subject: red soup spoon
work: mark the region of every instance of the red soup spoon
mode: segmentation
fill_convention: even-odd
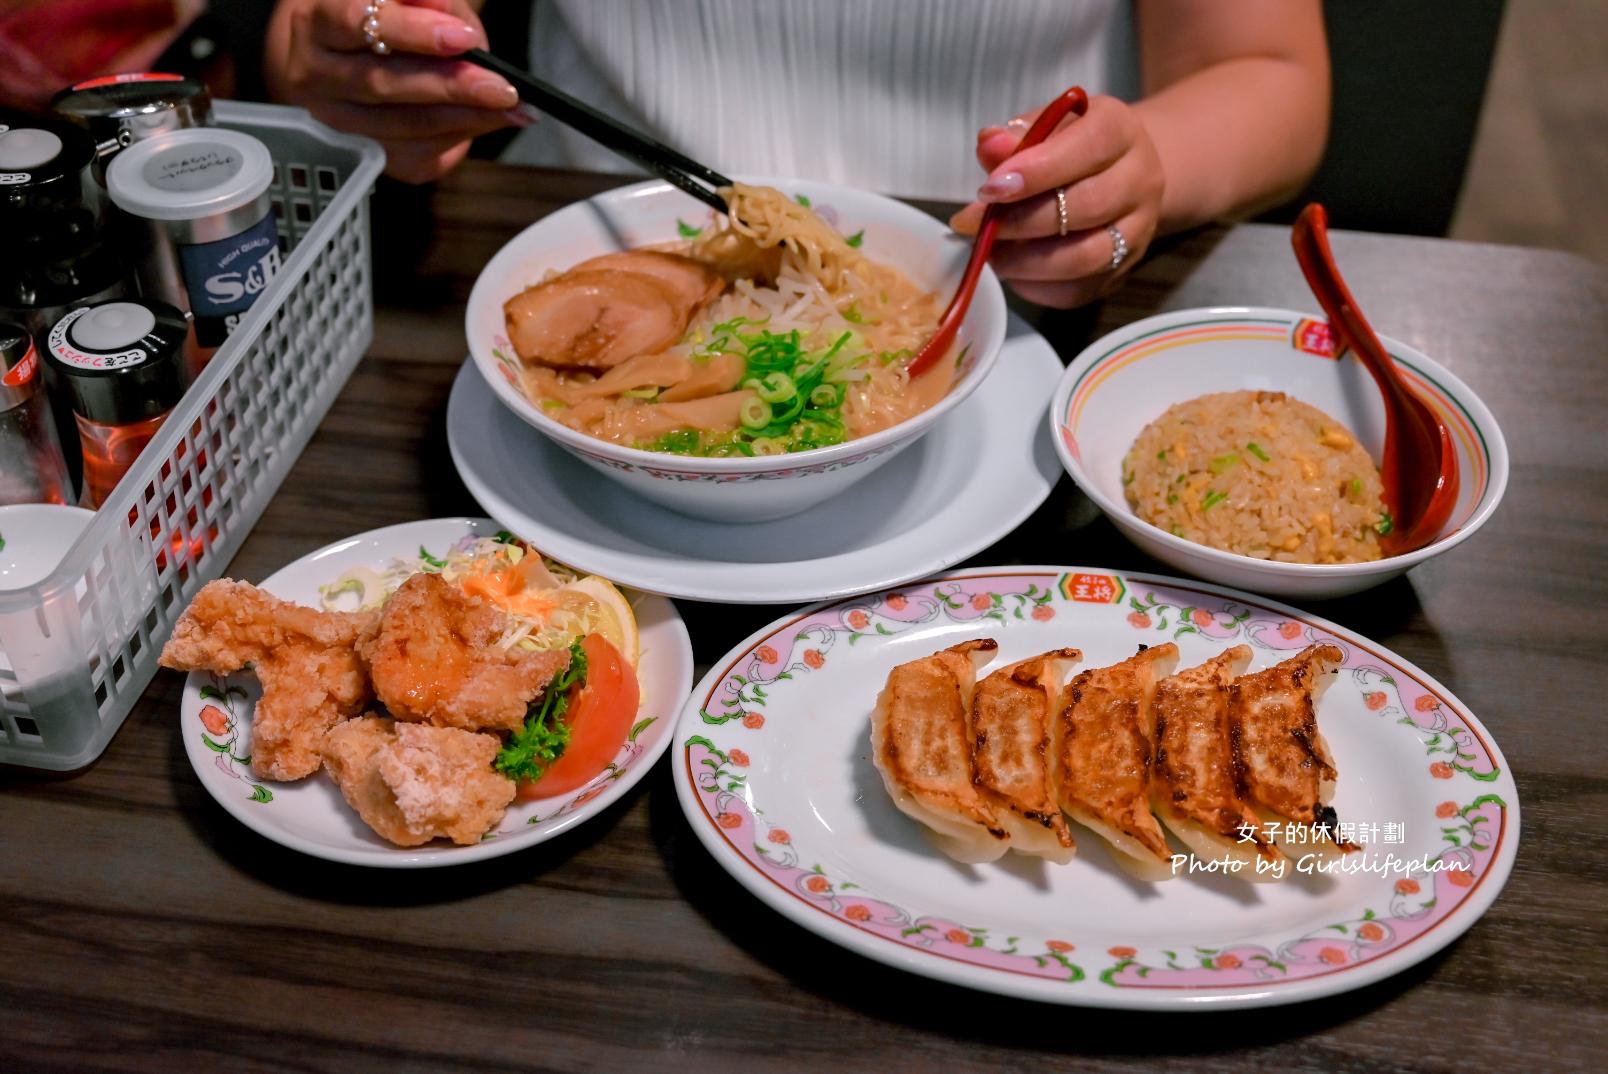
[[[998,231],[999,217],[1005,206],[995,202],[986,209],[968,262],[956,292],[941,318],[936,331],[906,368],[911,377],[924,373],[948,352],[965,317]],[[1017,147],[1017,152],[1041,143],[1068,114],[1084,115],[1088,106],[1088,97],[1081,87],[1074,86],[1064,92],[1042,110]]]
[[[1326,213],[1321,204],[1311,203],[1301,212],[1291,233],[1294,252],[1311,289],[1339,339],[1368,369],[1385,399],[1386,431],[1380,469],[1385,503],[1391,526],[1382,533],[1381,548],[1388,555],[1399,555],[1427,545],[1440,535],[1457,500],[1459,481],[1457,457],[1446,423],[1407,382],[1363,315],[1338,271],[1328,240]]]

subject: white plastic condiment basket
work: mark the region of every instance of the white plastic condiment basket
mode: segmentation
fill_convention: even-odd
[[[278,274],[204,370],[57,568],[34,586],[0,592],[0,762],[61,771],[82,767],[100,756],[152,677],[160,649],[193,593],[228,565],[371,342],[373,325],[368,197],[384,164],[383,151],[371,140],[337,133],[299,109],[219,101],[213,122],[252,134],[267,144],[276,165],[272,194],[285,261]]]

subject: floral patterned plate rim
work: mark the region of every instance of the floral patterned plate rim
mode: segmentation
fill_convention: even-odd
[[[1466,931],[1496,899],[1512,868],[1520,830],[1515,782],[1491,735],[1453,694],[1412,664],[1349,630],[1280,603],[1205,583],[1091,568],[1022,566],[972,569],[873,594],[814,605],[762,628],[720,660],[689,697],[677,725],[674,776],[682,809],[717,862],[770,907],[843,947],[909,971],[987,991],[1062,1004],[1141,1009],[1263,1006],[1299,1001],[1362,987],[1426,959]],[[960,866],[941,856],[890,800],[870,759],[869,712],[891,666],[977,635],[997,638],[1001,652],[990,668],[1051,648],[1077,646],[1089,668],[1121,660],[1142,644],[1175,641],[1186,667],[1240,641],[1253,647],[1254,670],[1318,640],[1338,644],[1347,658],[1319,707],[1320,727],[1335,755],[1339,776],[1334,802],[1345,834],[1363,846],[1333,872],[1309,859],[1281,883],[1257,884],[1216,872],[1187,872],[1159,885],[1134,882],[1118,870],[1093,834],[1076,827],[1079,856],[1064,868],[1012,854],[992,865]]]
[[[397,848],[371,831],[346,804],[331,780],[322,772],[303,780],[286,783],[259,780],[249,768],[251,714],[260,689],[250,672],[229,676],[190,673],[181,699],[180,730],[185,750],[203,786],[226,811],[255,832],[284,846],[327,860],[367,866],[414,868],[455,865],[497,856],[544,842],[601,812],[636,784],[666,750],[673,735],[673,718],[690,689],[693,667],[689,636],[676,608],[662,597],[628,592],[640,627],[642,706],[630,737],[611,766],[585,787],[560,798],[512,803],[500,824],[478,844],[460,847],[441,840],[416,848]],[[283,598],[316,606],[319,588],[353,567],[382,568],[395,558],[415,556],[421,547],[437,555],[466,535],[492,536],[503,527],[487,519],[447,518],[404,523],[359,534],[331,544],[290,563],[261,582],[261,587]]]

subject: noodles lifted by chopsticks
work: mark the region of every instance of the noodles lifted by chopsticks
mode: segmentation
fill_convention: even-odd
[[[808,274],[832,291],[844,288],[846,273],[868,282],[876,280],[876,268],[806,204],[802,204],[772,187],[737,184],[719,190],[728,205],[727,228],[712,232],[703,246],[709,246],[708,253],[722,260],[741,254],[743,245],[766,251],[785,245],[797,253]],[[736,241],[740,236],[749,243]]]

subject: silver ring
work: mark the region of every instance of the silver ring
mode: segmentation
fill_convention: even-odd
[[[1116,271],[1127,257],[1129,251],[1128,244],[1123,234],[1116,225],[1108,225],[1107,230],[1112,242],[1112,252],[1110,262],[1108,267],[1110,271]]]
[[[365,9],[365,14],[361,24],[361,29],[368,48],[375,54],[381,56],[387,55],[391,50],[380,34],[378,17],[381,9],[388,0],[370,0]]]
[[[1055,193],[1058,221],[1058,233],[1060,237],[1065,237],[1068,233],[1068,212],[1066,202],[1065,187],[1055,189]]]

